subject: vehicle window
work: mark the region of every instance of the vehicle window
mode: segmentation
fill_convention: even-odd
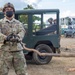
[[[51,14],[45,13],[44,15],[43,13],[43,18],[44,28],[46,28],[50,26],[55,25],[57,23],[56,20],[56,14]]]
[[[56,25],[57,27],[57,17],[55,13],[51,14],[52,13],[44,13],[42,14],[34,14],[33,17],[33,35],[47,35],[56,34],[57,33],[56,29],[57,31],[56,27],[57,29]]]
[[[19,18],[18,16],[20,22],[23,23],[23,27],[26,29],[28,29],[28,15],[22,14],[20,16],[19,14]]]
[[[41,28],[41,15],[39,15],[35,14],[37,15],[33,15],[33,32],[39,31]]]

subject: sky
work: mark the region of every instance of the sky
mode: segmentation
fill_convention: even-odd
[[[10,2],[14,4],[16,10],[21,10],[27,6],[28,4],[32,5],[35,9],[59,9],[60,11],[60,17],[73,16],[75,16],[75,11],[74,7],[75,3],[75,0],[0,0],[0,7],[3,7],[4,4],[8,2]]]

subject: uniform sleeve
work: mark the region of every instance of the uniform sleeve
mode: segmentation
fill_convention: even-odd
[[[20,23],[18,29],[18,35],[20,38],[20,40],[22,40],[24,36],[26,31],[25,30],[23,27],[23,25],[24,24]]]
[[[2,22],[0,22],[0,43],[2,43],[6,37],[6,35],[5,35],[1,32],[2,28]]]

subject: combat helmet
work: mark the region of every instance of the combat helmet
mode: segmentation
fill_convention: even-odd
[[[5,4],[3,8],[3,13],[5,10],[5,8],[9,7],[13,8],[14,13],[15,11],[15,9],[13,4],[9,2]]]

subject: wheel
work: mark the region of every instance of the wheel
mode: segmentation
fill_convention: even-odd
[[[75,33],[73,33],[72,37],[75,38]]]
[[[67,36],[66,31],[64,34],[65,39]]]
[[[34,51],[33,56],[33,60],[36,62],[34,63],[41,65],[39,64],[43,65],[41,64],[46,64],[50,62],[52,58],[52,56],[40,56],[36,53]],[[46,52],[51,53],[52,53],[52,49],[47,45],[45,44],[41,44],[37,46],[36,49],[42,53],[45,52],[43,53],[48,53]]]

